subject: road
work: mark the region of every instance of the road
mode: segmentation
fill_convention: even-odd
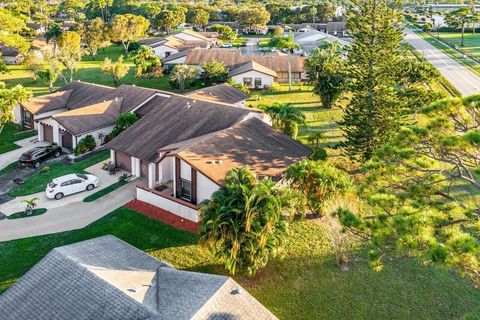
[[[433,66],[437,68],[442,75],[464,96],[480,93],[480,77],[475,74],[453,59],[439,49],[436,48],[409,29],[405,29],[405,41],[411,45],[427,59]]]

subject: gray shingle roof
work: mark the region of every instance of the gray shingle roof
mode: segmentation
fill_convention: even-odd
[[[130,320],[143,319],[147,320],[228,319],[277,319],[271,313],[234,281],[228,277],[175,270],[168,264],[141,251],[113,236],[105,236],[54,249],[0,297],[0,320],[17,320],[21,319],[38,320],[92,319],[99,320]]]
[[[231,77],[245,73],[253,70],[273,77],[277,77],[278,76],[276,72],[255,62],[256,61],[249,61],[245,63],[238,66],[237,66],[229,72],[228,77]]]
[[[243,101],[249,98],[249,95],[228,84],[220,84],[213,86],[209,87],[200,89],[187,94],[188,97],[196,99],[200,99],[207,100],[215,102],[220,102],[230,104],[235,104],[239,102]]]
[[[107,148],[119,151],[144,160],[152,161],[156,158],[158,150],[170,144],[200,136],[227,128],[241,121],[251,110],[244,109],[206,101],[196,100],[184,96],[174,95],[169,98],[158,97],[154,98],[138,109],[138,114],[147,114],[111,141],[106,144]]]

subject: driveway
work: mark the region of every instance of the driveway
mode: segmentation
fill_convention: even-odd
[[[409,29],[405,29],[405,41],[414,47],[418,51],[456,88],[464,96],[480,93],[480,77],[475,74],[453,59],[439,49],[436,48]]]
[[[136,183],[131,182],[107,195],[92,202],[84,203],[83,199],[90,194],[95,192],[117,181],[122,172],[115,175],[111,176],[105,171],[101,169],[102,162],[86,169],[86,170],[98,176],[100,181],[100,186],[92,191],[86,191],[58,200],[47,199],[43,192],[27,196],[17,198],[4,204],[0,205],[0,210],[7,215],[24,210],[24,205],[21,200],[36,197],[40,198],[38,204],[38,208],[47,208],[48,210],[45,214],[26,218],[11,220],[6,219],[0,220],[0,241],[8,241],[28,237],[48,234],[79,229],[83,228],[101,218],[117,208],[122,206],[134,198]]]
[[[20,156],[25,152],[35,147],[40,146],[50,145],[50,142],[39,142],[36,137],[28,137],[30,138],[23,139],[15,142],[20,148],[4,153],[0,154],[0,169],[1,169],[14,162],[17,161]]]

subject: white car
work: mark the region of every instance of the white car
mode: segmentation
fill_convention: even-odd
[[[219,46],[221,48],[231,48],[233,47],[231,43],[224,43]]]
[[[54,179],[48,184],[46,190],[46,194],[47,198],[59,200],[65,196],[87,190],[89,191],[93,189],[99,185],[99,181],[97,177],[93,175],[89,174],[70,174]]]

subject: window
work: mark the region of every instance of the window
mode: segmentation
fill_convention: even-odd
[[[61,184],[62,187],[71,185],[72,184],[72,180],[67,180],[69,181],[66,181],[62,183]]]
[[[243,83],[248,86],[251,86],[252,82],[252,78],[250,77],[247,77],[243,78]]]
[[[255,78],[254,81],[255,88],[260,88],[262,85],[262,79],[260,78]]]
[[[29,127],[31,126],[32,118],[31,118],[32,116],[30,112],[25,109],[22,109],[22,113],[23,123],[24,125]]]
[[[167,57],[171,55],[171,52],[167,51],[165,53],[165,57]]]
[[[188,201],[191,201],[191,182],[187,180],[183,179],[180,180],[181,188],[181,198]]]

